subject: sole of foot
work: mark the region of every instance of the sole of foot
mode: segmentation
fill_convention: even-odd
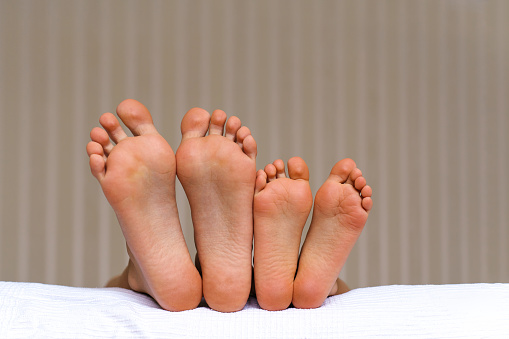
[[[318,191],[315,197],[312,221],[301,252],[298,270],[294,285],[293,305],[298,308],[313,308],[320,307],[328,296],[336,293],[341,290],[337,278],[349,254],[361,233],[373,204],[371,197],[372,191],[353,160],[349,159],[344,159],[335,164],[328,178]]]
[[[223,312],[232,312],[240,310],[245,306],[251,290],[252,262],[253,218],[252,210],[254,186],[256,175],[256,143],[249,129],[241,124],[240,120],[233,116],[227,120],[226,112],[215,110],[212,115],[200,108],[194,108],[187,112],[181,123],[182,141],[176,153],[177,175],[184,189],[190,204],[195,236],[195,241],[202,272],[203,292],[207,304],[213,309]]]
[[[267,165],[264,170],[258,170],[256,179],[253,214],[254,220],[254,272],[256,296],[259,304],[264,310],[282,310],[287,308],[292,301],[293,291],[293,284],[297,267],[302,232],[310,212],[313,200],[309,182],[309,172],[305,161],[297,156],[288,160],[288,171],[289,177],[286,176],[284,162],[279,159],[272,164]]]
[[[111,113],[101,115],[100,122],[103,128],[96,127],[90,133],[92,141],[87,145],[91,172],[99,182],[106,197],[116,214],[127,244],[130,261],[123,275],[127,278],[127,283],[132,290],[150,294],[165,310],[180,311],[195,308],[200,303],[202,295],[202,284],[200,275],[194,266],[186,245],[179,221],[175,195],[176,160],[172,149],[157,131],[147,108],[137,101],[128,99],[122,102],[117,108],[117,114],[122,122],[127,126],[134,136],[130,138],[122,128],[117,118]]]

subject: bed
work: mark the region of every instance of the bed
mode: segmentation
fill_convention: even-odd
[[[480,337],[509,338],[509,284],[417,285],[412,286],[398,285],[355,289],[345,294],[328,298],[320,308],[309,310],[291,308],[283,311],[271,312],[260,309],[255,299],[251,298],[243,310],[227,314],[213,311],[203,303],[196,309],[183,312],[165,312],[149,296],[118,288],[80,288],[32,283],[0,282],[0,337],[13,338],[41,337],[58,338],[120,337],[177,338],[344,338],[386,337],[439,338],[471,338]]]

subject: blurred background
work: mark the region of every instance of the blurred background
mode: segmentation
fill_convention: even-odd
[[[315,193],[336,161],[348,156],[354,159],[373,188],[375,205],[363,232],[340,276],[353,287],[398,284],[509,282],[509,102],[509,2],[504,0],[382,0],[374,1],[248,0],[116,1],[0,0],[0,280],[37,282],[91,287],[104,285],[111,276],[120,273],[127,262],[124,240],[114,214],[89,170],[85,147],[101,113],[112,112],[123,99],[135,98],[150,108],[159,131],[176,151],[180,141],[180,120],[188,109],[197,106],[210,110],[219,108],[239,117],[251,130],[258,143],[258,169],[278,158],[303,157],[310,167],[312,189]],[[191,254],[195,254],[192,226],[186,197],[179,185],[177,194],[181,220]]]

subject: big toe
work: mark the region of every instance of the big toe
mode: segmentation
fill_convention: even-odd
[[[339,182],[344,183],[348,180],[350,173],[356,168],[356,164],[353,160],[349,158],[345,158],[336,163],[333,167],[330,173],[330,175],[335,177]]]
[[[209,113],[205,110],[200,108],[191,108],[185,115],[181,123],[182,140],[192,138],[201,137],[205,136],[208,130],[211,117]]]
[[[135,136],[146,134],[158,133],[153,123],[152,117],[148,109],[141,103],[136,100],[132,99],[126,99],[118,105],[116,110],[117,114],[123,122]]]
[[[307,165],[303,159],[299,157],[294,157],[288,160],[288,173],[290,177],[290,178],[295,180],[298,179],[309,180],[309,170]]]

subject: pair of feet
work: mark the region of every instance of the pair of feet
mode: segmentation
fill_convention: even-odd
[[[166,310],[183,310],[195,308],[204,296],[209,306],[215,310],[228,312],[242,309],[250,294],[252,282],[252,245],[254,236],[254,283],[259,304],[262,308],[270,310],[284,309],[291,304],[303,308],[319,307],[329,295],[337,294],[340,289],[338,275],[363,228],[372,205],[371,190],[351,159],[339,160],[316,195],[312,222],[299,258],[299,248],[302,231],[312,205],[308,168],[300,157],[288,160],[288,178],[283,161],[279,160],[256,172],[256,143],[248,128],[236,117],[228,117],[218,109],[211,114],[199,108],[190,109],[181,123],[182,141],[176,154],[155,128],[149,111],[136,100],[126,100],[117,107],[117,114],[135,137],[128,137],[113,114],[103,114],[100,119],[103,129],[96,127],[91,132],[91,141],[87,146],[92,174],[96,177],[116,214],[126,241],[130,259],[126,270],[110,284],[149,294]],[[177,174],[190,203],[197,249],[201,268],[201,275],[193,264],[182,233],[175,197],[175,178]]]

